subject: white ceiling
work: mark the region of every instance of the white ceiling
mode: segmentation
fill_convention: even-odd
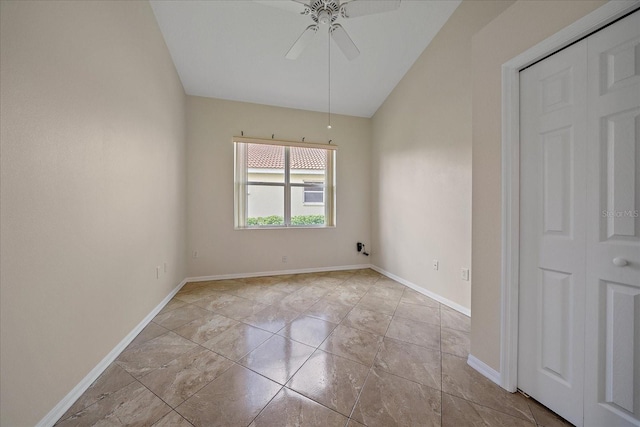
[[[297,60],[287,60],[284,55],[306,27],[312,23],[311,18],[249,0],[221,1],[185,1],[151,0],[151,5],[187,94],[326,112],[328,103],[328,35],[322,26],[308,47]],[[331,113],[365,117],[371,117],[459,5],[461,0],[404,0],[396,11],[350,19],[338,18],[362,53],[354,61],[348,61],[332,40],[331,53]]]

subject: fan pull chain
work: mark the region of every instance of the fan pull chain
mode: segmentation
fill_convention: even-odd
[[[327,128],[329,129],[333,128],[331,126],[331,26],[328,32],[328,123]]]

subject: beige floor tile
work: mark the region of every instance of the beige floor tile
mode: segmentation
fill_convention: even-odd
[[[208,283],[211,283],[209,282],[187,282],[178,292],[178,294],[183,294],[194,290],[201,287],[207,286]]]
[[[271,289],[289,294],[297,291],[303,288],[305,284],[302,282],[295,279],[290,278],[286,278],[275,284],[271,285]]]
[[[318,287],[322,288],[326,290],[331,290],[344,282],[343,279],[327,276],[321,276],[311,280],[309,283],[312,286]]]
[[[289,295],[289,293],[282,291],[277,290],[270,287],[270,288],[263,290],[260,294],[255,297],[255,300],[261,303],[271,305],[276,305],[283,299]]]
[[[181,415],[174,411],[172,411],[155,423],[154,423],[152,427],[192,427],[192,424],[182,417]]]
[[[294,391],[285,388],[284,387],[253,422],[249,427],[273,427],[294,426],[317,427],[344,427],[347,421],[346,417],[321,405]]]
[[[150,322],[136,337],[129,345],[127,348],[128,349],[148,341],[166,333],[170,331],[169,330],[153,322]]]
[[[254,300],[260,297],[262,294],[270,289],[269,285],[253,285],[243,284],[227,291],[226,292],[233,295],[248,299],[252,299]]]
[[[330,336],[325,340],[319,348],[325,351],[351,360],[362,364],[368,367],[372,365],[383,338],[380,336],[367,332],[341,325],[339,325],[334,330]]]
[[[470,346],[470,342],[469,333],[442,327],[441,330],[441,351],[444,353],[452,354],[460,357],[467,358],[469,354]]]
[[[367,294],[361,298],[357,305],[362,308],[378,312],[389,315],[393,315],[398,304],[398,301],[380,298]]]
[[[137,346],[127,349],[121,353],[115,362],[130,374],[137,378],[140,378],[149,372],[166,364],[183,354],[198,347],[198,345],[172,332],[167,333]]]
[[[403,288],[392,288],[381,286],[376,282],[367,292],[367,295],[392,301],[396,303],[401,299],[403,292]]]
[[[165,328],[172,330],[183,325],[206,315],[207,311],[197,306],[190,304],[186,305],[163,314],[157,315],[153,320],[153,322]]]
[[[342,320],[353,307],[351,306],[323,299],[321,299],[304,312],[304,315],[335,323],[340,323]]]
[[[175,410],[196,427],[203,426],[210,427],[247,426],[280,390],[282,386],[239,365],[235,365],[195,394]]]
[[[349,279],[335,289],[339,289],[343,291],[356,292],[363,296],[373,287],[375,282],[372,282],[354,279]]]
[[[396,289],[404,291],[406,287],[400,283],[392,279],[382,276],[375,282],[375,286],[380,287],[384,287],[390,289]]]
[[[359,394],[368,372],[368,367],[347,359],[330,354],[320,350],[317,350],[287,384],[288,387],[348,417]]]
[[[274,306],[267,306],[267,307],[243,320],[244,323],[269,331],[274,333],[279,331],[289,323],[299,316],[298,312]]]
[[[136,380],[136,379],[116,364],[112,363],[91,385],[75,403],[71,406],[61,418],[63,420],[93,404],[108,397]]]
[[[526,401],[530,409],[535,420],[540,427],[569,427],[573,425],[556,414],[533,399],[527,399]]]
[[[218,308],[214,312],[233,319],[236,320],[241,321],[251,316],[268,307],[267,305],[252,300],[241,298],[240,301]]]
[[[311,355],[315,351],[314,347],[308,346],[285,338],[278,335],[274,335],[238,362],[240,364],[272,380],[284,385],[295,373]]]
[[[441,310],[441,323],[443,327],[445,327],[470,333],[470,317],[456,311],[446,306],[442,305]]]
[[[354,409],[352,417],[358,421],[370,427],[407,426],[441,426],[441,395],[440,391],[407,380],[376,369],[372,369],[367,379],[357,403]]]
[[[234,362],[210,351],[199,347],[179,357],[142,377],[139,381],[142,383],[165,402],[173,407],[177,406],[197,391],[231,367]]]
[[[525,398],[517,393],[509,393],[498,386],[467,365],[466,359],[444,353],[442,357],[442,388],[443,392],[450,394],[509,415],[533,422],[534,419]]]
[[[58,427],[103,425],[108,426],[131,425],[151,425],[171,411],[170,407],[141,384],[136,381],[77,413],[56,425]]]
[[[319,296],[305,292],[301,289],[299,289],[281,300],[281,301],[273,305],[283,308],[301,313],[305,311],[310,307],[316,303],[320,298]]]
[[[352,276],[347,280],[343,282],[344,285],[353,284],[359,284],[367,286],[371,286],[375,284],[375,282],[379,280],[378,276],[367,275],[363,274],[358,274]]]
[[[254,285],[271,285],[276,283],[280,281],[281,280],[280,276],[262,276],[258,277],[253,277],[241,279],[238,279],[247,284]]]
[[[426,386],[439,390],[441,389],[441,353],[437,350],[433,350],[412,344],[387,338],[385,338],[376,358],[374,365],[375,368],[419,383]]]
[[[261,344],[274,334],[242,323],[235,325],[201,345],[232,360],[236,361],[243,357]]]
[[[411,320],[440,325],[440,309],[438,308],[430,307],[407,303],[401,301],[398,305],[394,316],[406,318]]]
[[[210,312],[209,313],[180,327],[176,328],[174,332],[194,342],[201,344],[209,340],[235,325],[239,323],[238,321]]]
[[[535,423],[519,418],[488,408],[445,393],[442,393],[442,427],[474,426],[507,427],[536,427]]]
[[[238,286],[244,285],[244,283],[238,280],[232,279],[227,279],[223,280],[219,280],[202,282],[201,283],[211,290],[224,291],[232,290]]]
[[[401,302],[426,306],[430,307],[439,308],[441,304],[435,300],[412,289],[406,288],[401,299]]]
[[[412,320],[394,316],[389,327],[386,335],[387,337],[414,344],[433,349],[440,350],[440,326],[421,322],[417,322]]]
[[[368,310],[358,307],[354,307],[349,313],[346,318],[342,321],[342,325],[369,332],[380,336],[384,336],[391,321],[392,316]]]
[[[62,425],[132,425],[186,427],[194,425],[285,426],[426,426],[430,425],[461,426],[515,426],[564,427],[570,425],[534,400],[508,393],[468,366],[470,318],[372,270],[355,270],[188,283],[156,316],[58,422]]]
[[[235,304],[244,300],[240,297],[224,292],[217,292],[195,302],[194,305],[210,311],[216,312],[220,309]]]
[[[287,325],[277,333],[280,335],[288,338],[317,348],[331,333],[337,325],[333,323],[311,317],[304,316],[300,316]]]
[[[323,298],[323,300],[351,307],[355,306],[366,293],[366,290],[359,290],[347,288],[342,285],[327,293]]]
[[[188,303],[192,303],[198,300],[217,292],[218,291],[207,286],[202,286],[194,289],[182,292],[182,290],[176,294],[174,298],[182,301]]]
[[[187,304],[187,302],[181,300],[176,298],[173,298],[168,302],[158,314],[159,315],[163,314],[169,311],[171,311],[177,308],[179,308]]]

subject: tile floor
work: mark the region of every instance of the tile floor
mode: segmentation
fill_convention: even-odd
[[[171,426],[448,426],[564,426],[568,424],[532,400],[506,392],[470,368],[465,361],[469,350],[469,318],[371,270],[346,271],[189,283],[165,307],[59,421],[57,426],[120,425]]]

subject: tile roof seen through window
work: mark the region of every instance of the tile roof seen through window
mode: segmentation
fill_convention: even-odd
[[[248,168],[269,169],[284,169],[284,147],[280,146],[261,144],[247,144]],[[291,153],[291,169],[324,170],[326,167],[326,159],[327,151],[322,149],[295,147],[290,147]]]

